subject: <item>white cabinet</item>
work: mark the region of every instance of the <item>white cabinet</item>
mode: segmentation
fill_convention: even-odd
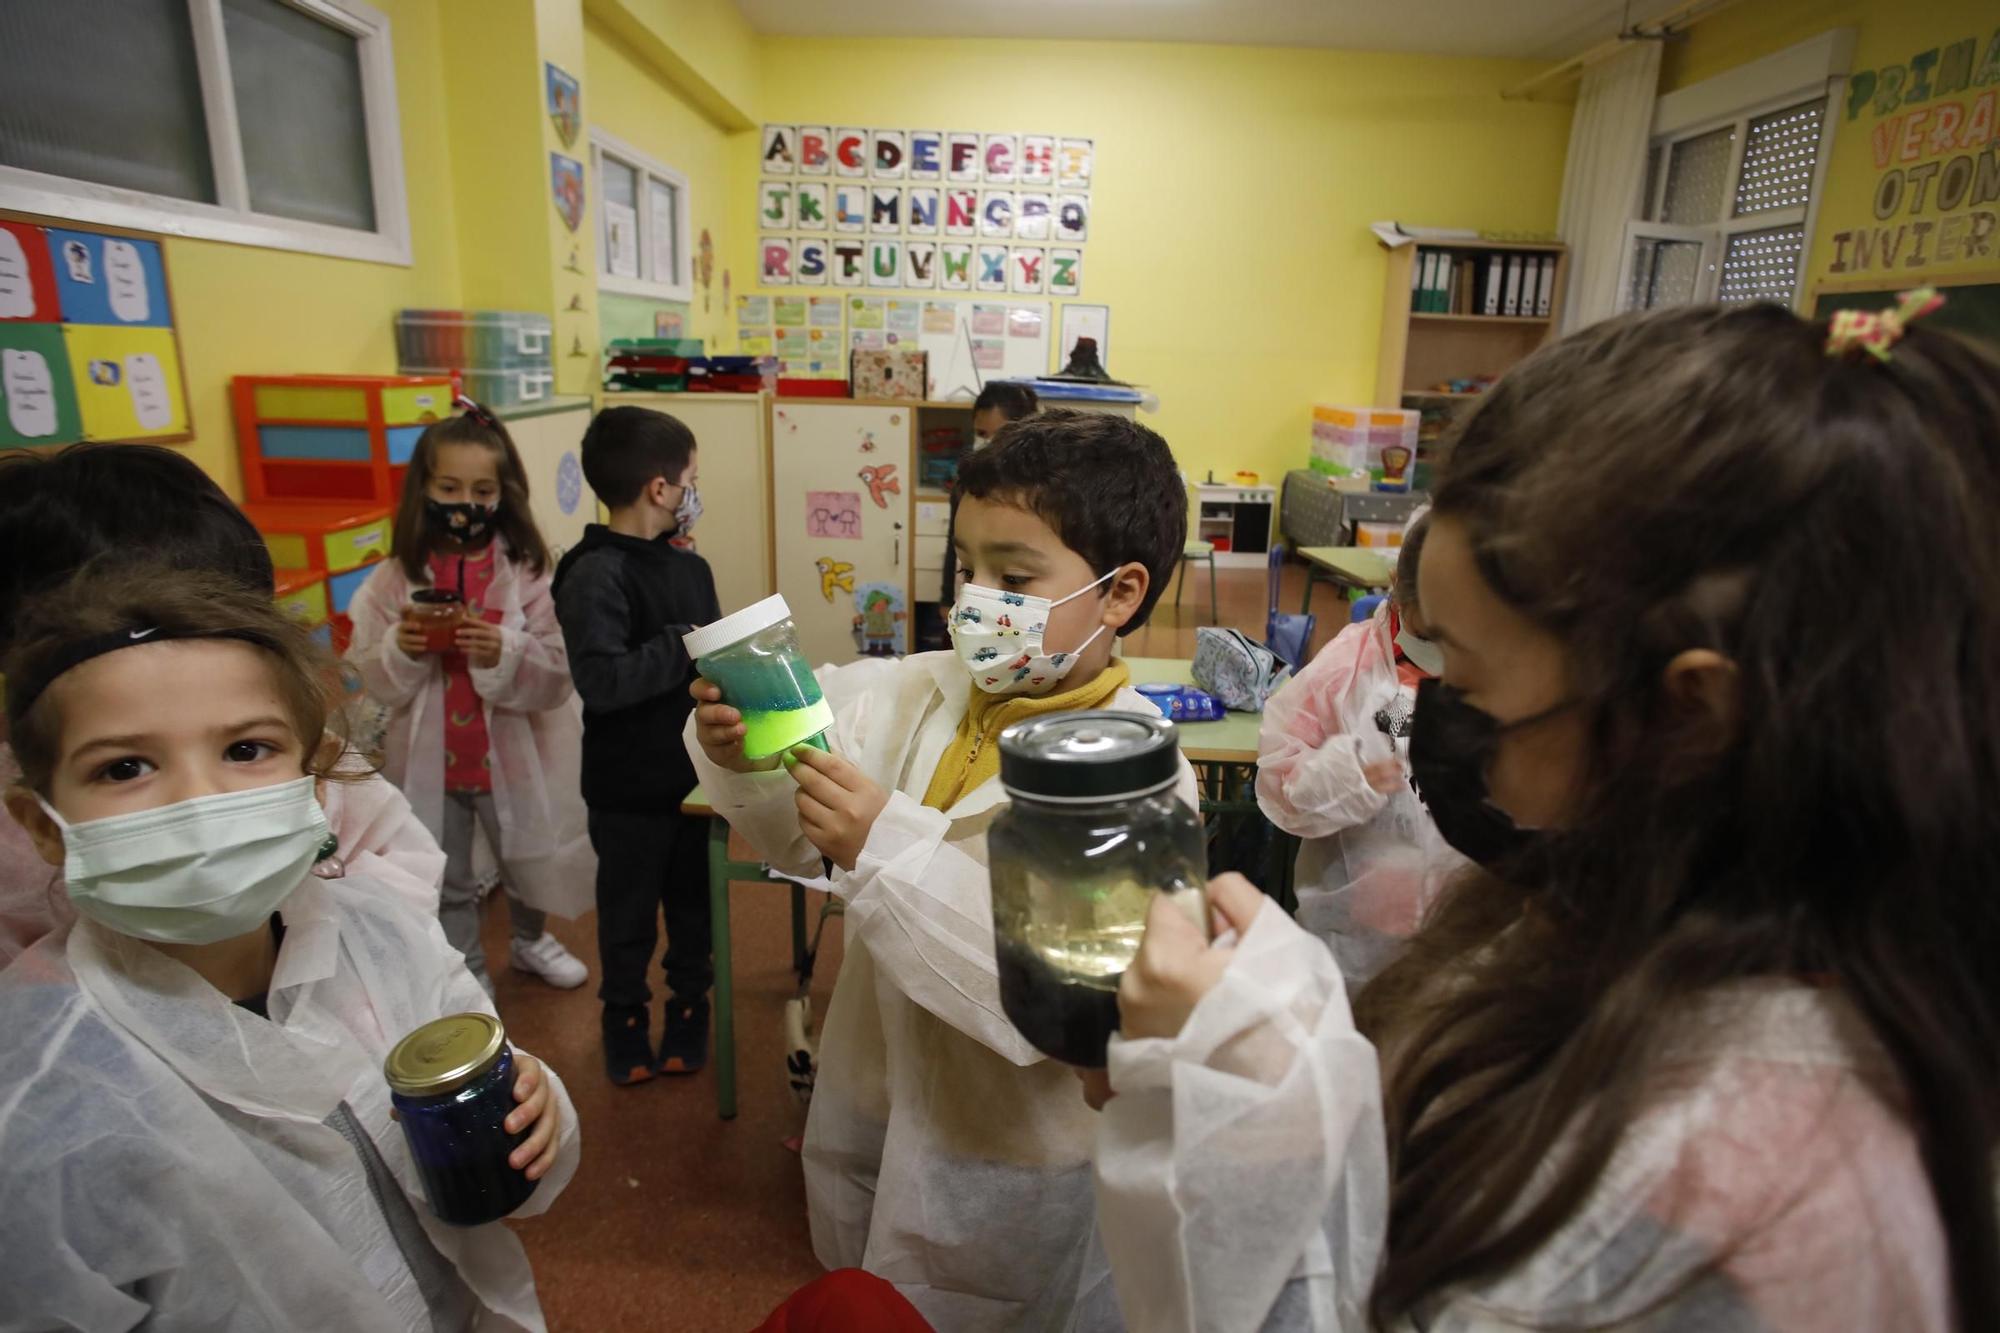
[[[528,478],[531,513],[555,560],[581,539],[585,526],[596,519],[596,500],[583,478],[580,465],[580,442],[592,416],[587,397],[549,400],[499,412],[520,455]]]
[[[814,665],[852,661],[865,651],[909,652],[914,535],[912,530],[915,454],[913,405],[832,400],[778,399],[771,408],[770,530],[773,534],[776,586],[791,608],[805,654]],[[893,592],[901,599],[893,606],[870,592]]]
[[[1190,515],[1191,538],[1213,542],[1218,566],[1263,566],[1266,562],[1273,531],[1272,521],[1277,495],[1275,487],[1226,485],[1207,483],[1198,486],[1199,516]]]
[[[673,416],[688,426],[696,439],[704,515],[694,529],[695,548],[711,566],[721,608],[726,614],[768,596],[775,589],[771,575],[768,516],[769,466],[765,436],[769,398],[762,394],[685,394],[608,393],[602,397],[604,407],[627,405],[644,407]]]

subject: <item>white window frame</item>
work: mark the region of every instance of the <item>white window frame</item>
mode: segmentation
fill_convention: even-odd
[[[596,186],[589,193],[594,202],[592,222],[599,252],[597,283],[601,292],[686,303],[693,300],[689,183],[686,175],[593,125],[590,131],[592,176]],[[603,164],[606,155],[639,173],[637,239],[642,275],[635,279],[613,275],[605,270],[602,205],[605,198]],[[650,178],[672,185],[675,192],[675,224],[680,242],[675,248],[675,272],[667,282],[645,276],[653,256]]]
[[[405,266],[412,262],[393,48],[388,17],[360,0],[283,0],[286,4],[356,38],[376,226],[372,232],[257,213],[251,206],[220,0],[188,0],[218,203],[210,204],[0,165],[0,208],[162,234]]]
[[[1731,240],[1739,235],[1793,225],[1802,225],[1805,246],[1792,295],[1794,308],[1803,309],[1807,265],[1854,43],[1854,30],[1838,28],[1658,99],[1647,151],[1663,153],[1653,184],[1653,195],[1641,203],[1641,216],[1627,222],[1618,289],[1620,310],[1627,308],[1635,241],[1646,238],[1702,242],[1702,269],[1692,303],[1716,301]],[[1733,211],[1751,121],[1822,96],[1826,99],[1812,180],[1805,205],[1765,210],[1738,216]],[[1692,227],[1655,221],[1662,208],[1672,168],[1671,151],[1675,145],[1732,126],[1735,131],[1721,216],[1715,223]]]

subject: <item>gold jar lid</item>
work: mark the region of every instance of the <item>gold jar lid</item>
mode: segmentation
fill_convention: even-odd
[[[478,1012],[466,1012],[440,1018],[415,1029],[398,1042],[384,1061],[384,1073],[393,1091],[401,1095],[421,1097],[448,1094],[479,1076],[496,1063],[505,1045],[505,1029],[495,1016]]]

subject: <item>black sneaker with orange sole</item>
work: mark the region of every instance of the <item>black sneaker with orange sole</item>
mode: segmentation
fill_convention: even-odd
[[[650,1041],[648,1008],[642,1006],[605,1006],[602,1017],[606,1073],[614,1085],[627,1086],[649,1081],[655,1074]]]
[[[675,996],[669,998],[666,1008],[665,1024],[656,1067],[661,1074],[683,1075],[696,1073],[705,1067],[708,1053],[710,1008],[707,998],[690,1000]]]

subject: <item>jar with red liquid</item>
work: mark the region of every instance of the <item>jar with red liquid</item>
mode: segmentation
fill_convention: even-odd
[[[456,633],[467,620],[464,598],[457,592],[449,589],[431,588],[417,588],[410,593],[410,601],[403,609],[403,620],[423,630],[425,651],[429,653],[446,653],[454,650]]]

